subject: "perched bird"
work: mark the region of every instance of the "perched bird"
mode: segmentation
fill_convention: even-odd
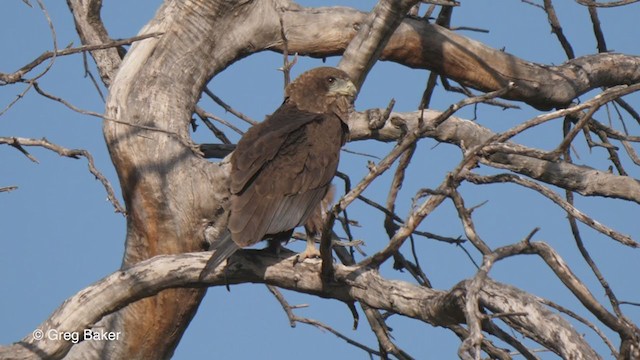
[[[268,237],[273,247],[289,239],[295,227],[306,224],[307,235],[307,247],[298,260],[319,255],[312,236],[319,231],[318,217],[321,212],[321,202],[327,193],[337,169],[341,147],[345,143],[348,132],[346,121],[357,91],[349,77],[344,71],[330,67],[321,67],[307,71],[286,87],[284,103],[264,121],[251,127],[240,140],[231,156],[230,187],[231,194],[228,233],[211,246],[215,251],[202,274],[215,268],[240,248],[250,246]]]

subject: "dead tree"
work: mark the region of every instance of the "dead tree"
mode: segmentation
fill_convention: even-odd
[[[619,339],[602,338],[617,359],[640,358],[640,329],[624,313],[614,293],[583,246],[578,225],[589,227],[635,252],[639,242],[589,217],[574,205],[574,194],[640,203],[640,181],[628,175],[619,158],[625,156],[640,165],[635,150],[640,138],[595,118],[596,110],[614,103],[638,123],[638,114],[621,97],[640,89],[640,57],[608,52],[603,42],[598,54],[574,58],[548,0],[543,7],[570,60],[558,66],[538,65],[460,35],[447,28],[456,2],[434,0],[424,14],[419,1],[381,0],[369,14],[347,8],[304,8],[289,0],[247,1],[166,1],[136,39],[126,55],[111,38],[100,17],[101,0],[67,0],[84,47],[43,54],[43,58],[89,51],[109,92],[104,115],[104,134],[123,194],[127,220],[126,246],[122,268],[72,297],[38,328],[80,332],[92,328],[127,332],[123,341],[84,341],[76,345],[66,341],[36,340],[31,334],[11,345],[0,347],[0,358],[108,358],[147,359],[170,358],[199,306],[207,286],[253,282],[268,284],[293,321],[311,321],[295,316],[277,287],[343,301],[356,314],[355,304],[361,307],[379,342],[379,349],[362,348],[381,357],[412,358],[389,337],[383,313],[399,315],[447,329],[460,337],[459,356],[464,359],[511,359],[514,351],[529,359],[538,359],[534,351],[513,335],[514,331],[533,340],[542,347],[566,359],[597,359],[608,354],[598,354],[565,317],[578,315],[510,285],[497,282],[488,275],[495,263],[507,257],[538,255],[599,323],[593,328],[607,328]],[[274,255],[247,249],[233,256],[228,267],[200,277],[208,257],[207,246],[225,230],[228,162],[206,159],[228,155],[233,145],[193,144],[188,129],[194,113],[208,121],[206,111],[196,105],[209,80],[238,60],[264,50],[314,57],[343,55],[340,65],[360,87],[377,59],[431,71],[421,108],[414,112],[394,113],[392,107],[355,112],[349,120],[350,141],[371,140],[396,143],[390,153],[369,167],[369,173],[345,193],[330,211],[321,242],[329,250],[339,216],[348,229],[349,222],[342,214],[374,181],[397,162],[387,204],[371,204],[384,213],[389,242],[365,258],[354,256],[339,245],[333,247],[342,264],[332,264],[330,258],[296,264],[290,252]],[[602,284],[602,289],[589,289],[549,244],[535,240],[535,230],[518,242],[494,248],[482,240],[459,188],[463,184],[511,183],[534,191],[556,203],[567,215],[579,250]],[[433,289],[420,267],[399,252],[411,236],[424,235],[458,244],[464,240],[423,233],[417,226],[444,202],[453,203],[472,249],[483,258],[476,275],[449,289]],[[426,137],[458,147],[464,155],[437,187],[417,193],[414,208],[404,219],[394,213],[397,197],[418,142]],[[498,98],[522,102],[541,110],[540,115],[499,134],[453,114],[462,107],[483,102],[505,106]],[[512,141],[516,135],[555,119],[564,119],[564,136],[553,151],[544,151]],[[571,144],[579,138],[608,150],[612,167],[610,172],[572,163]],[[468,97],[443,111],[426,109],[438,77],[446,87],[454,80]],[[91,157],[45,141],[8,137],[0,141],[21,150],[28,146],[42,146],[63,155]],[[381,264],[392,261],[397,268],[408,270],[416,279],[414,283],[386,279],[377,272]],[[22,80],[42,58],[12,74],[0,74],[4,86]],[[597,2],[581,1],[588,8],[598,33]],[[504,172],[485,176],[473,170],[481,164]],[[603,88],[599,95],[579,103],[575,99],[591,90]],[[610,304],[601,303],[591,293],[605,289]],[[493,338],[509,345],[509,350],[493,343]],[[481,90],[484,94],[475,97],[469,89]],[[439,9],[435,24],[428,17]],[[330,274],[331,287],[320,273]],[[500,318],[509,330],[495,322]],[[213,134],[225,139],[218,129]]]

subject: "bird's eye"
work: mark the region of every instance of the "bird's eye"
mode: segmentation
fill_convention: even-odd
[[[333,77],[329,77],[327,80],[329,84],[330,84],[334,83],[336,79]]]

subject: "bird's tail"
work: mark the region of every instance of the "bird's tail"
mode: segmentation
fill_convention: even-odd
[[[200,276],[201,280],[206,274],[216,269],[219,265],[227,259],[240,248],[236,243],[232,240],[230,232],[227,231],[224,236],[214,243],[211,248],[214,252],[210,259],[208,261]]]

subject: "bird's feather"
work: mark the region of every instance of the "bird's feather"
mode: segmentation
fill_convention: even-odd
[[[302,75],[287,87],[287,99],[276,111],[263,122],[253,126],[245,133],[231,157],[231,176],[230,183],[231,197],[230,216],[228,226],[233,242],[241,247],[253,245],[267,236],[285,232],[303,224],[316,209],[327,192],[338,165],[340,150],[345,141],[347,130],[343,121],[347,118],[347,112],[355,94],[355,88],[348,78],[347,74],[335,68],[317,68]]]

